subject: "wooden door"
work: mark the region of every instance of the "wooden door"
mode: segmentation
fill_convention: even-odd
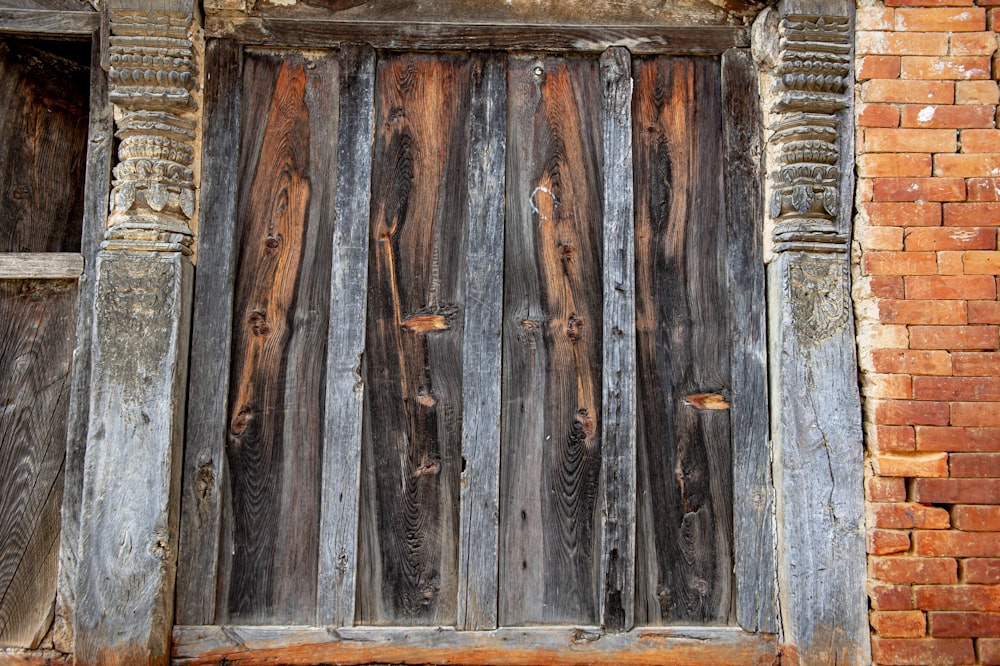
[[[623,48],[594,54],[376,52],[365,46],[300,53],[246,50],[231,42],[211,42],[208,67],[219,74],[207,89],[206,197],[195,313],[177,610],[179,624],[297,624],[447,626],[470,630],[529,625],[603,626],[620,631],[639,625],[733,625],[738,602],[735,581],[733,447],[755,445],[729,418],[734,375],[764,356],[733,315],[733,258],[755,254],[755,220],[728,220],[720,58],[653,56],[631,59]],[[239,148],[235,168],[227,168],[227,151]],[[765,404],[761,388],[745,398]]]

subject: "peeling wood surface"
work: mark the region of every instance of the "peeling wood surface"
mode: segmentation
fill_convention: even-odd
[[[75,281],[0,280],[0,425],[0,603],[0,646],[35,648],[51,625],[56,587],[67,419],[77,294]]]
[[[597,60],[592,58],[511,56],[508,73],[507,221],[506,225],[503,351],[503,445],[501,455],[501,499],[500,624],[597,622],[601,539],[599,519],[600,500],[602,385],[602,148],[598,101],[587,94],[601,89]]]
[[[487,632],[463,632],[445,628],[344,628],[335,632],[307,627],[213,627],[177,626],[173,638],[173,663],[177,666],[196,666],[221,663],[246,665],[280,663],[290,666],[323,663],[354,665],[377,663],[410,664],[447,663],[474,666],[643,666],[702,666],[706,664],[738,664],[742,666],[773,666],[779,648],[773,634],[750,634],[734,629],[678,628],[674,630],[646,628],[623,634],[608,634],[596,627],[563,627],[513,628]]]
[[[338,62],[331,54],[311,58],[261,53],[248,57],[244,65],[242,158],[240,162],[237,224],[241,225],[234,298],[232,356],[226,453],[233,508],[227,546],[232,556],[224,560],[219,579],[228,581],[227,610],[217,609],[217,622],[312,622],[315,615],[320,503],[320,457],[323,432],[324,380],[332,235],[327,219],[332,215],[335,189],[326,174],[335,173]]]
[[[457,540],[461,457],[465,223],[467,188],[470,63],[455,55],[385,54],[377,65],[370,238],[364,439],[362,453],[361,529],[358,616],[365,624],[454,624],[457,614]]]
[[[634,116],[636,196],[637,331],[639,391],[639,430],[636,623],[641,624],[682,623],[726,624],[732,620],[734,596],[732,574],[732,476],[728,411],[699,409],[685,399],[695,394],[728,394],[730,381],[730,348],[727,255],[728,249],[722,181],[722,121],[718,60],[657,57],[636,61]]]

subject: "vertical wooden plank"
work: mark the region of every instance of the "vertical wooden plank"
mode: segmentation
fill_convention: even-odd
[[[727,230],[729,242],[729,276],[737,276],[728,289],[732,311],[730,323],[732,376],[730,417],[733,464],[733,486],[736,599],[736,620],[745,631],[775,633],[777,629],[777,605],[775,585],[774,498],[770,467],[768,398],[767,393],[766,285],[763,257],[761,170],[763,124],[757,88],[758,72],[748,49],[733,49],[722,55],[722,81],[724,132],[724,156]]]
[[[600,111],[590,92],[601,89],[597,58],[566,57],[538,59],[514,56],[508,64],[508,84],[507,223],[505,242],[505,264],[501,507],[500,624],[594,622],[598,619],[601,531],[599,526],[601,453],[602,364],[602,149]]]
[[[235,285],[227,458],[233,509],[231,561],[224,559],[228,581],[228,621],[252,623],[309,623],[315,619],[318,554],[321,437],[323,432],[324,374],[328,319],[332,226],[326,222],[333,214],[334,188],[328,174],[335,173],[335,139],[338,69],[336,57],[256,54],[246,58],[243,77],[245,113],[242,144],[253,161],[241,160],[238,222],[242,227]]]
[[[502,286],[503,275],[506,109],[506,60],[497,54],[474,54],[472,58],[467,224],[468,244],[465,271],[466,304],[463,337],[463,397],[461,509],[459,556],[458,628],[468,630],[489,630],[497,627],[498,534],[500,454]]]
[[[719,70],[718,60],[662,57],[635,62],[636,87],[634,109],[636,196],[637,344],[639,387],[639,433],[637,553],[637,623],[728,623],[732,613],[732,468],[729,431],[730,327],[722,154]]]
[[[634,206],[633,197],[632,138],[632,91],[631,58],[626,48],[611,48],[600,57],[603,92],[601,116],[604,158],[603,294],[604,304],[603,334],[602,461],[602,564],[601,625],[612,631],[626,631],[634,625],[636,409]]]
[[[379,61],[377,78],[366,363],[365,432],[362,456],[365,499],[360,560],[366,566],[359,578],[360,618],[368,624],[454,624],[457,617],[457,557],[462,407],[462,335],[465,298],[462,290],[468,157],[469,62],[454,55],[407,54],[387,56]]]
[[[243,48],[231,40],[210,40],[206,46],[205,123],[202,146],[202,178],[197,277],[195,285],[182,489],[176,604],[177,624],[213,624],[216,619],[217,567],[226,476],[225,467],[226,416],[230,362],[235,252],[236,162],[233,158],[239,151],[240,73]]]
[[[0,646],[35,648],[51,625],[57,578],[60,517],[69,392],[76,309],[75,281],[0,280],[0,460]]]
[[[319,625],[351,626],[355,619],[356,577],[358,562],[358,523],[363,399],[362,362],[365,344],[365,314],[367,295],[367,255],[371,183],[374,98],[374,50],[367,46],[345,45],[340,49],[340,119],[337,143],[337,182],[334,226],[326,389],[326,427],[324,439],[317,613]]]

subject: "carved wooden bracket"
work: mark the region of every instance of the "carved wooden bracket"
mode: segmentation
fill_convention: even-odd
[[[111,195],[109,226],[103,248],[160,251],[178,251],[189,253],[193,235],[190,225],[195,213],[194,143],[196,122],[193,116],[196,105],[192,94],[197,84],[195,52],[189,33],[192,21],[191,13],[110,9],[111,30],[109,54],[110,99],[116,108],[118,155]]]

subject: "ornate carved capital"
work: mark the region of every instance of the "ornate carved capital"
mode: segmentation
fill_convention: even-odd
[[[103,248],[189,252],[193,234],[189,224],[195,213],[194,143],[196,130],[194,93],[197,83],[194,45],[190,39],[191,13],[112,9],[110,13],[111,36],[108,57],[111,101],[116,107],[116,136],[119,142],[110,206],[109,226]]]
[[[851,35],[849,18],[842,17],[790,15],[781,18],[779,26],[778,59],[775,75],[776,100],[771,109],[775,119],[771,141],[777,148],[777,170],[772,175],[772,192],[770,213],[775,222],[774,233],[775,252],[793,249],[845,252],[849,234],[838,221],[841,205],[851,205],[840,201],[840,111],[847,107],[851,67]]]

